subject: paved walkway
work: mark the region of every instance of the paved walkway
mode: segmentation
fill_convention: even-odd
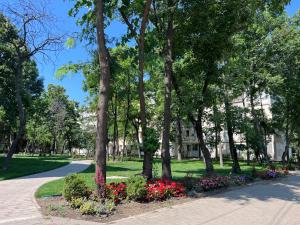
[[[151,212],[126,218],[110,223],[112,225],[207,225],[300,225],[300,174],[299,172],[292,176],[277,181],[254,184],[251,186],[205,198],[198,199],[190,202],[168,208],[164,208]],[[18,179],[0,182],[0,224],[11,225],[91,225],[101,224],[92,222],[53,217],[49,218],[42,218],[34,203],[33,196],[34,190],[42,183],[65,175],[70,172],[75,172],[86,168],[89,162],[80,161],[59,169],[49,172]],[[5,182],[5,187],[2,186]]]
[[[73,161],[73,162],[63,167],[49,171],[32,175],[4,181],[0,181],[0,224],[31,224],[23,221],[29,220],[33,221],[41,218],[37,203],[35,201],[34,194],[38,187],[47,182],[66,176],[67,174],[79,172],[85,169],[90,165],[91,161]]]
[[[169,208],[165,208],[149,213],[117,221],[111,224],[118,225],[169,225],[167,224],[176,225],[300,225],[300,174],[298,171],[295,175],[273,182],[269,182],[254,184],[248,187],[236,190],[197,200]]]

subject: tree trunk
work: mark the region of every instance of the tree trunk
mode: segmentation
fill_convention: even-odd
[[[297,143],[297,163],[299,167],[300,165],[300,135],[298,130],[297,135],[297,140],[298,138]]]
[[[153,156],[152,152],[146,151],[144,152],[143,167],[143,175],[146,176],[147,179],[152,179],[153,177],[152,173],[153,161]]]
[[[225,114],[226,119],[227,131],[229,142],[230,151],[232,160],[233,162],[232,169],[232,173],[241,173],[240,165],[239,164],[238,160],[237,151],[234,143],[233,134],[233,129],[231,113],[231,107],[228,99],[225,93]],[[225,91],[226,93],[226,90]]]
[[[114,103],[112,109],[113,107],[114,117],[113,134],[113,147],[112,156],[112,160],[115,161],[116,157],[117,141],[118,141],[117,138],[118,134],[117,136],[117,98],[115,93]]]
[[[134,123],[135,122],[132,123],[135,129],[135,133],[138,147],[138,155],[140,159],[141,157],[141,144],[139,138],[139,125]]]
[[[163,126],[162,145],[162,149],[161,153],[162,159],[162,179],[172,179],[171,168],[170,146],[169,145],[170,141],[170,137],[171,103],[171,91],[172,87],[173,59],[172,60],[173,55],[172,50],[173,52],[173,13],[170,13],[168,20],[168,26],[166,36],[167,45],[166,43],[165,62],[165,72],[164,83],[165,87],[164,100],[164,113]],[[172,0],[169,0],[168,3],[169,7],[173,6]]]
[[[138,57],[139,65],[138,90],[140,105],[140,116],[142,132],[141,131],[142,145],[142,151],[144,152],[143,171],[143,175],[148,178],[152,178],[152,153],[147,153],[147,149],[144,148],[143,143],[147,125],[146,120],[146,108],[145,104],[144,87],[144,52],[145,34],[147,25],[148,23],[148,17],[152,1],[153,0],[147,0],[146,3],[144,10],[143,17],[141,24],[140,33],[138,41],[138,47],[139,51]]]
[[[202,102],[198,110],[198,116],[197,120],[196,120],[191,112],[188,113],[188,117],[190,121],[193,125],[196,131],[199,142],[200,147],[199,152],[199,159],[200,157],[200,151],[202,151],[206,166],[206,173],[209,175],[213,175],[214,171],[213,164],[210,153],[205,144],[202,123],[202,119],[204,107],[204,102]],[[182,105],[185,103],[182,99],[180,90],[176,80],[176,76],[172,76],[172,80],[173,86],[176,92],[176,94],[179,100]],[[209,83],[208,76],[206,76],[206,77],[202,91],[203,98],[205,97],[207,89]]]
[[[251,113],[253,121],[254,128],[256,133],[258,136],[258,144],[259,150],[258,148],[258,153],[263,153],[264,158],[268,164],[270,163],[269,160],[268,153],[267,155],[266,149],[264,143],[263,137],[260,131],[260,127],[259,123],[255,110],[254,101],[254,97],[251,90],[250,91],[250,103]]]
[[[214,142],[215,146],[215,158],[217,161],[219,157],[218,148],[218,139],[219,133],[218,135],[218,131],[216,128],[215,133],[215,144]]]
[[[219,125],[217,119],[216,120],[217,114],[217,106],[215,105],[213,106],[214,122],[214,127],[215,139],[214,143],[215,147],[214,145],[215,149],[215,159],[218,160],[218,152],[219,136]]]
[[[222,169],[224,165],[223,158],[223,145],[220,149],[220,150],[219,158],[220,166]]]
[[[212,159],[209,150],[206,146],[204,139],[203,125],[202,123],[203,109],[199,109],[198,114],[198,120],[194,122],[194,126],[196,131],[200,146],[200,149],[204,158],[205,163],[206,167],[206,174],[209,175],[213,175],[214,171],[214,169]],[[200,151],[199,154],[200,156]]]
[[[56,137],[57,136],[53,135],[53,140],[52,141],[51,148],[50,152],[53,152],[54,155],[56,151]]]
[[[106,176],[106,159],[108,126],[107,122],[108,120],[108,101],[109,97],[110,77],[110,69],[107,49],[106,48],[104,29],[104,5],[103,0],[96,0],[95,3],[96,15],[96,19],[97,37],[99,57],[100,67],[100,73],[99,94],[97,110],[97,124],[96,139],[95,154],[96,170],[96,174],[95,179],[97,187],[97,193],[99,198],[104,198],[106,194],[105,192]]]
[[[25,126],[26,122],[25,115],[25,111],[23,103],[22,95],[23,81],[23,70],[23,61],[19,58],[17,63],[18,65],[15,78],[15,92],[16,96],[15,96],[17,104],[18,109],[19,121],[19,125],[18,132],[11,145],[8,152],[5,160],[3,164],[3,170],[7,170],[8,168],[13,155],[16,151],[19,145],[19,144],[25,133]]]
[[[182,160],[182,154],[183,146],[182,135],[182,131],[181,120],[179,116],[179,112],[176,119],[177,127],[177,136],[178,146],[177,153],[178,151],[178,156],[177,158],[179,161]]]
[[[122,161],[123,159],[124,154],[128,155],[127,154],[127,150],[126,141],[128,125],[129,121],[130,105],[131,98],[130,100],[130,90],[131,92],[130,83],[130,75],[128,72],[127,79],[127,105],[125,119],[124,128],[123,141],[123,145],[121,159]]]
[[[247,165],[250,165],[250,151],[248,137],[247,131],[245,127],[245,124],[243,127],[243,131],[245,135],[246,146],[247,154]],[[242,99],[244,112],[243,114],[244,120],[244,124],[245,122],[247,117],[246,112],[245,102],[245,98],[243,96],[243,101]]]
[[[285,148],[284,157],[282,158],[283,164],[285,164],[285,160],[287,160],[287,164],[289,164],[289,141],[290,143],[289,138],[289,121],[288,117],[289,113],[288,114],[289,110],[288,108],[290,107],[287,107],[286,121],[285,134],[286,143]]]

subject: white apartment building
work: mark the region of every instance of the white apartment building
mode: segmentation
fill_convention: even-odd
[[[183,143],[182,150],[182,156],[186,158],[195,158],[199,157],[199,144],[196,133],[192,125],[191,124],[187,125],[182,125],[182,139]],[[277,130],[276,134],[269,135],[267,139],[267,151],[272,160],[276,161],[280,161],[283,153],[285,149],[285,138],[283,133]],[[256,108],[263,109],[265,114],[268,119],[271,119],[272,117],[271,109],[273,101],[271,96],[266,94],[262,94],[259,98],[255,100]],[[224,157],[230,155],[229,143],[226,129],[220,132],[221,141],[218,147],[218,155],[221,151]],[[250,108],[250,103],[249,99],[245,96],[241,96],[235,100],[232,104],[237,107],[243,107]],[[246,146],[245,139],[243,135],[238,134],[234,134],[234,140],[236,145],[242,145]],[[178,140],[171,144],[171,155],[176,158],[178,154]],[[247,157],[247,152],[238,150],[238,154],[239,158],[246,159]],[[215,148],[211,148],[210,151],[213,158],[216,154]],[[254,154],[249,157],[253,158]]]
[[[196,132],[191,124],[186,124],[182,123],[182,139],[183,143],[182,150],[182,158],[198,158],[201,153],[199,143]],[[275,134],[269,135],[267,141],[267,150],[272,160],[279,161],[281,160],[281,157],[285,149],[285,140],[284,136],[282,132],[278,132]],[[270,95],[262,94],[259,98],[255,100],[256,109],[257,108],[263,109],[265,114],[268,119],[272,118],[271,108],[273,101]],[[230,152],[228,138],[226,129],[220,132],[221,141],[218,146],[218,154],[222,153],[224,157],[225,156],[230,156]],[[88,113],[84,112],[82,115],[82,126],[86,129],[92,130],[96,130],[96,116],[92,113]],[[250,104],[249,99],[245,96],[241,96],[235,100],[232,104],[233,106],[250,108]],[[130,155],[139,155],[138,147],[137,143],[126,142],[126,149]],[[170,151],[172,157],[177,157],[178,153],[178,140],[170,143]],[[234,140],[236,145],[246,145],[244,136],[239,134],[234,134]],[[243,159],[246,159],[247,155],[247,152],[238,150],[238,156]],[[120,138],[117,145],[120,151],[124,148],[122,139]],[[113,143],[109,141],[108,147],[108,151],[110,155],[113,150]],[[213,159],[216,155],[215,149],[207,146],[210,150]],[[85,150],[79,149],[74,150],[81,154],[84,154]],[[159,150],[154,154],[160,158],[161,149],[157,149]],[[209,126],[209,124],[205,124],[205,126]],[[250,157],[252,158],[255,156],[251,155]]]

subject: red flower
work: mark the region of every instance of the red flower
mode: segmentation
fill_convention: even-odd
[[[112,183],[106,185],[107,194],[108,198],[112,199],[113,200],[115,204],[119,204],[121,201],[121,200],[125,199],[127,195],[126,193],[126,189],[127,187],[125,183],[116,183],[112,182]]]

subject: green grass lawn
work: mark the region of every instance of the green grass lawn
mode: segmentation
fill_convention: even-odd
[[[70,159],[65,156],[53,156],[43,157],[33,156],[19,155],[15,155],[12,159],[10,163],[10,165],[7,171],[3,171],[2,169],[2,165],[5,159],[3,155],[0,155],[0,181],[3,180],[29,175],[54,169],[65,165],[69,163]]]
[[[181,160],[183,161],[172,160],[172,174],[173,178],[177,180],[185,177],[188,173],[194,177],[199,177],[205,174],[205,166],[203,161],[195,160]],[[134,161],[113,162],[109,161],[107,164],[107,176],[123,176],[128,177],[137,174],[141,172],[142,164],[142,160],[132,160]],[[63,179],[58,180],[47,183],[40,187],[36,193],[36,197],[39,197],[55,195],[61,195],[63,187]],[[95,169],[93,164],[88,169],[80,173],[84,178],[89,187],[95,188],[94,175]],[[223,168],[220,168],[219,164],[216,162],[214,166],[216,173],[222,175],[228,175],[231,170],[231,162],[225,162]],[[155,160],[153,167],[155,176],[159,177],[161,174],[161,160]],[[240,162],[241,170],[242,168],[243,173],[250,173],[251,170],[254,164],[249,166],[244,162]],[[114,180],[108,179],[107,182],[111,182],[114,181],[119,182],[122,180]],[[263,168],[259,166],[256,166],[257,171]]]

